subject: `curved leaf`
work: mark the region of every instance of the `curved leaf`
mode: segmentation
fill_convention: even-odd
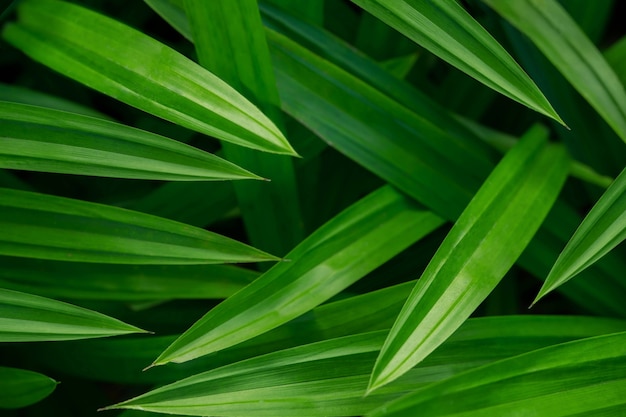
[[[30,371],[16,368],[0,367],[0,409],[13,409],[25,407],[35,403],[43,399],[53,392],[57,384],[54,380],[44,375]]]
[[[597,261],[626,239],[626,168],[615,180],[598,201],[582,222],[556,261],[533,304],[548,293],[566,282]]]
[[[276,260],[272,256],[239,242],[204,230],[166,219],[105,205],[41,194],[0,188],[0,254],[13,256],[81,262],[144,264],[203,264]]]
[[[351,0],[356,4],[394,28],[423,47],[489,87],[538,112],[563,123],[550,104],[535,84],[499,43],[454,0]]]
[[[141,332],[145,331],[97,312],[89,310],[51,299],[4,289],[0,289],[0,342],[21,342],[71,340],[110,336]]]
[[[127,408],[167,413],[220,416],[338,416],[361,415],[405,393],[448,378],[462,371],[553,344],[600,334],[604,331],[622,331],[625,325],[623,321],[581,317],[510,316],[470,319],[426,361],[410,371],[405,377],[380,391],[364,397],[369,373],[385,337],[385,331],[353,335],[275,352],[199,374],[147,393],[110,408]]]
[[[384,406],[368,415],[368,417],[406,417],[418,415],[422,417],[477,417],[498,416],[507,417],[532,415],[538,417],[553,417],[602,415],[606,416],[621,415],[626,406],[626,378],[624,372],[626,365],[626,333],[615,333],[571,342],[545,348],[493,363],[431,385]]]
[[[369,272],[442,224],[442,219],[416,205],[392,188],[387,186],[374,192],[351,206],[307,238],[286,256],[289,261],[278,264],[245,288],[210,311],[175,341],[153,363],[159,365],[171,362],[184,362],[229,347],[263,333],[305,313],[341,291]]]
[[[547,132],[533,128],[501,161],[472,200],[443,242],[419,280],[391,330],[374,368],[370,383],[370,390],[374,390],[396,379],[425,358],[460,326],[496,286],[520,255],[541,224],[555,200],[566,178],[569,161],[563,149],[545,146]]]
[[[482,0],[532,40],[535,44],[563,75],[605,120],[625,142],[626,140],[626,94],[623,86],[603,56],[558,2],[553,0]]]
[[[84,175],[142,179],[191,181],[259,178],[239,167],[214,155],[161,136],[115,123],[81,115],[40,107],[0,101],[0,168],[16,169]]]
[[[4,39],[34,59],[71,78],[130,105],[193,130],[244,146],[270,152],[296,155],[278,128],[260,111],[232,88],[215,76],[172,49],[127,26],[100,14],[70,3],[53,0],[28,0],[18,6],[18,23],[7,25],[3,32]]]

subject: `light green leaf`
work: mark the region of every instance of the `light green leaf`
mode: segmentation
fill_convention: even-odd
[[[142,179],[191,181],[259,178],[227,161],[179,142],[151,133],[100,119],[45,108],[0,101],[0,134],[2,141],[0,152],[0,167],[4,168],[84,175]]]
[[[52,261],[27,258],[0,257],[0,287],[55,298],[132,301],[150,301],[176,299],[219,299],[228,297],[254,280],[260,274],[252,270],[226,265],[123,265]]]
[[[442,224],[442,219],[416,205],[389,186],[377,190],[339,214],[306,239],[285,257],[290,261],[278,264],[241,291],[224,301],[198,321],[169,347],[153,363],[159,365],[171,362],[184,362],[229,347],[265,332],[301,315],[338,293],[357,280]]]
[[[566,178],[569,160],[562,147],[546,146],[547,131],[532,129],[501,161],[466,208],[432,259],[415,287],[392,329],[373,370],[369,390],[374,390],[396,379],[425,358],[463,323],[495,287],[518,258],[541,224],[555,200]]]
[[[605,192],[585,218],[570,240],[552,268],[533,304],[548,293],[566,282],[588,267],[593,264],[626,239],[626,168]]]
[[[4,289],[0,289],[0,342],[20,342],[43,341],[71,340],[119,335],[142,332],[142,330],[100,313],[58,301],[29,294]]]
[[[616,75],[598,50],[558,2],[553,0],[482,0],[532,40],[535,44],[563,75],[605,120],[625,142],[626,140],[626,94],[622,85]]]
[[[386,331],[353,335],[275,352],[196,375],[131,399],[111,408],[127,408],[165,413],[220,416],[338,416],[361,415],[403,394],[438,381],[444,380],[462,371],[553,344],[600,334],[604,331],[622,331],[625,325],[623,321],[581,317],[511,316],[470,319],[427,360],[411,371],[403,378],[364,398],[369,374],[377,353],[384,341]]]
[[[383,21],[431,52],[489,87],[538,112],[563,123],[545,97],[533,82],[499,43],[454,0],[351,0],[356,4]]]
[[[53,392],[57,384],[54,380],[44,375],[30,371],[16,368],[0,367],[0,409],[13,409],[25,407],[35,403],[43,399]]]
[[[539,417],[592,416],[620,416],[626,406],[624,369],[626,365],[626,333],[615,333],[571,342],[545,348],[496,362],[431,385],[384,406],[368,415],[368,417],[436,416],[441,417],[534,416]]]
[[[110,206],[42,194],[5,189],[0,189],[0,255],[81,262],[144,264],[203,264],[276,260],[272,256],[236,241],[204,230],[169,220]]]
[[[66,2],[51,0],[28,0],[18,6],[18,23],[6,25],[3,31],[4,39],[34,59],[71,78],[130,105],[193,130],[247,147],[276,153],[295,154],[281,132],[263,113],[224,82],[172,49],[127,26],[100,14]]]

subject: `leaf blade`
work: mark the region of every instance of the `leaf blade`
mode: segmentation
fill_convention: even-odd
[[[0,289],[0,309],[2,313],[0,320],[0,342],[22,342],[45,341],[72,340],[98,337],[102,337],[145,332],[142,330],[100,313],[55,300],[10,290]]]
[[[411,294],[392,329],[373,370],[370,385],[370,391],[377,389],[395,379],[426,357],[454,331],[473,311],[493,289],[517,259],[541,224],[565,180],[569,162],[562,148],[545,147],[546,131],[531,130],[499,164],[474,197],[440,247]]]
[[[0,133],[3,137],[0,153],[0,168],[6,168],[59,173],[141,179],[190,181],[258,178],[244,169],[213,155],[161,136],[115,123],[76,114],[14,103],[0,102]]]
[[[52,379],[39,373],[21,369],[5,367],[0,367],[0,409],[13,409],[26,407],[43,399],[52,393],[56,387],[57,383]]]
[[[0,237],[0,253],[4,255],[81,262],[148,264],[190,264],[240,262],[251,262],[277,259],[270,255],[241,243],[223,236],[176,222],[132,211],[105,205],[35,193],[5,189],[0,189],[0,223],[3,233]]]
[[[452,0],[433,2],[426,0],[351,0],[356,4],[385,22],[433,53],[489,87],[530,108],[563,124],[563,122],[538,88],[501,45],[456,2]]]
[[[18,22],[4,27],[3,38],[33,58],[88,86],[145,111],[204,134],[263,151],[294,155],[295,153],[278,128],[259,110],[224,82],[177,52],[135,30],[104,16],[69,3],[51,0],[34,0],[21,3],[18,9]]]

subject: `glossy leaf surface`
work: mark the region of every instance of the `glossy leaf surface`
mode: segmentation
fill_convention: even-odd
[[[372,373],[370,389],[374,390],[396,379],[425,358],[461,325],[495,287],[518,258],[548,213],[565,180],[569,161],[563,149],[546,146],[545,132],[534,128],[503,159],[485,182],[453,227],[423,273],[389,334]]]
[[[603,56],[558,2],[553,0],[522,0],[518,1],[500,0],[482,0],[495,10],[514,26],[531,39],[534,43],[563,75],[606,121],[625,142],[626,140],[626,93],[621,83]]]
[[[0,228],[3,232],[0,236],[0,253],[5,255],[67,261],[139,264],[202,264],[275,260],[272,256],[231,239],[203,230],[172,221],[115,207],[41,194],[4,189],[0,189]]]
[[[276,265],[248,286],[207,313],[159,356],[154,363],[158,365],[173,361],[182,362],[229,347],[263,333],[303,314],[334,295],[442,224],[443,220],[413,203],[390,187],[383,187],[353,205],[306,239],[286,256],[287,261]]]
[[[122,403],[118,407],[166,413],[193,415],[236,416],[252,414],[262,416],[335,416],[360,415],[411,390],[417,389],[481,365],[553,344],[624,328],[624,322],[612,320],[538,316],[532,317],[513,316],[472,319],[467,322],[426,361],[410,371],[407,375],[384,389],[364,397],[370,370],[385,337],[385,331],[353,335],[275,352],[196,375],[150,392]]]
[[[130,105],[193,130],[247,147],[276,153],[295,154],[280,131],[264,114],[224,82],[174,50],[125,25],[100,14],[66,2],[51,0],[31,0],[20,4],[18,8],[19,23],[4,26],[3,38],[34,59],[73,79]]]
[[[390,417],[413,416],[417,413],[421,416],[473,416],[510,416],[531,415],[539,417],[557,417],[591,415],[618,416],[626,405],[626,399],[623,395],[626,384],[624,374],[626,333],[615,333],[552,346],[490,364],[430,386],[384,406],[368,415],[372,417]]]
[[[51,299],[4,289],[0,289],[0,342],[19,342],[69,340],[110,336],[141,332],[142,330],[100,313]]]
[[[85,116],[38,107],[0,101],[0,133],[2,140],[0,151],[0,167],[5,168],[84,175],[103,176],[126,178],[187,181],[255,178],[255,176],[231,163],[213,155],[167,138],[119,124]]]
[[[434,2],[429,0],[351,0],[356,4],[416,42],[423,47],[489,87],[523,104],[528,107],[562,123],[559,117],[538,88],[501,45],[454,0],[442,0]]]

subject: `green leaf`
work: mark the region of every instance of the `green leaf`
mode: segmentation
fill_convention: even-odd
[[[626,94],[622,85],[616,75],[598,50],[563,8],[555,0],[482,0],[523,33],[530,38],[533,42],[562,74],[605,120],[625,142],[626,140]]]
[[[623,394],[626,387],[624,372],[626,352],[626,333],[618,333],[575,341],[545,348],[496,362],[431,385],[384,406],[368,415],[368,417],[435,416],[475,417],[490,416],[523,416],[530,415],[539,417],[590,416],[621,415],[626,405],[626,398]]]
[[[53,392],[57,384],[54,380],[44,375],[30,371],[16,368],[0,367],[0,409],[13,409],[25,407],[35,403],[43,399]]]
[[[241,291],[224,301],[198,321],[169,347],[153,363],[159,365],[171,362],[184,362],[229,347],[263,333],[299,316],[325,301],[442,224],[443,220],[418,206],[390,187],[383,187],[353,205],[312,234],[285,257],[290,261],[278,264]]]
[[[100,14],[66,2],[51,0],[28,0],[18,6],[18,23],[6,25],[3,31],[4,39],[34,59],[71,78],[130,105],[193,130],[247,147],[275,153],[295,154],[279,129],[261,112],[232,88],[212,74],[170,48],[127,26]]]
[[[200,64],[221,78],[255,104],[279,127],[284,128],[279,96],[265,34],[256,0],[237,0],[221,1],[185,0],[184,4],[193,34],[194,43]],[[272,180],[272,182],[239,184],[234,185],[239,205],[251,244],[266,251],[283,255],[304,239],[305,235],[300,210],[295,171],[292,159],[281,155],[260,154],[225,142],[222,147],[225,156],[230,160]]]
[[[623,321],[581,317],[531,316],[510,316],[470,319],[426,361],[410,371],[405,377],[380,391],[364,397],[369,374],[377,353],[384,341],[386,331],[353,335],[275,352],[196,375],[126,401],[111,408],[126,408],[164,413],[174,413],[195,415],[230,416],[254,415],[259,416],[334,416],[361,415],[386,402],[411,391],[448,378],[462,371],[553,344],[613,331],[622,331],[625,325]]]
[[[481,26],[454,0],[441,0],[434,2],[430,0],[351,0],[356,4],[383,21],[431,52],[489,87],[526,106],[559,122],[563,123],[545,97],[533,82],[499,43]]]
[[[566,178],[569,161],[563,148],[545,145],[547,132],[540,129],[531,129],[498,165],[464,211],[430,262],[411,294],[392,329],[373,370],[369,390],[374,390],[396,379],[425,358],[462,324],[496,286],[520,255],[539,227],[555,200]]]
[[[259,274],[254,271],[228,265],[123,265],[52,261],[27,258],[0,257],[0,287],[55,298],[131,301],[137,301],[181,299],[220,299],[230,296],[254,280]]]
[[[5,189],[0,189],[0,254],[14,256],[80,262],[143,264],[203,264],[276,260],[272,256],[236,241],[204,230],[173,221],[110,206],[42,194]]]
[[[144,331],[103,314],[58,301],[33,295],[0,288],[0,342],[20,342],[43,341],[70,340],[120,335]]]
[[[585,218],[570,240],[552,268],[533,304],[548,293],[566,282],[597,261],[626,239],[626,168],[616,179],[594,206]]]
[[[2,147],[0,151],[0,167],[4,168],[83,175],[144,179],[189,181],[259,178],[227,161],[179,142],[154,134],[115,123],[86,116],[50,109],[0,101],[0,134],[2,138]]]

